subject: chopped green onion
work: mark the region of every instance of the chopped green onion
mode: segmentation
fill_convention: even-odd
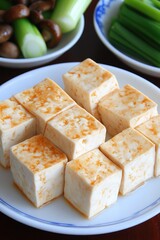
[[[160,8],[160,1],[158,0],[152,0],[153,4],[157,7]]]
[[[160,22],[160,11],[154,4],[152,0],[125,0],[125,3],[134,9],[135,9],[140,12],[149,17],[159,22]]]
[[[38,57],[44,55],[47,51],[46,43],[45,42],[42,36],[39,31],[35,25],[31,24],[29,20],[25,18],[20,18],[22,19],[18,19],[13,22],[14,34],[17,42],[21,50],[24,57],[27,58],[31,58]]]
[[[160,23],[148,18],[141,14],[131,8],[129,8],[126,4],[122,4],[122,5],[119,12],[118,19],[120,23],[127,28],[132,31],[139,36],[147,41],[152,45],[158,48],[160,48]],[[157,46],[155,45],[158,44]]]
[[[154,65],[158,67],[160,67],[160,52],[151,46],[143,40],[134,34],[123,26],[117,21],[114,21],[111,25],[110,29],[108,34],[109,40],[111,43],[120,49],[124,51],[130,55],[130,54],[133,56],[139,56],[139,58],[145,60],[145,61]]]
[[[128,42],[116,33],[114,31],[110,32],[110,34],[109,39],[113,46],[114,46],[119,50],[125,53],[129,56],[131,56],[142,61],[144,61],[144,58],[140,56],[140,53],[139,55],[136,51],[135,53],[135,48],[132,46],[128,45]]]
[[[65,33],[70,31],[74,29],[76,26],[80,18],[90,4],[91,0],[82,0],[84,1],[78,0],[60,0],[56,1],[56,4],[52,14],[51,19],[57,23],[60,26],[62,33]]]

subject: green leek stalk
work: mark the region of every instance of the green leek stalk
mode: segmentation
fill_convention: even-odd
[[[153,4],[157,7],[160,8],[160,1],[158,0],[152,0]]]
[[[60,27],[62,31],[62,33],[65,33],[73,30],[76,26],[80,18],[90,4],[91,0],[57,0],[56,3],[55,7],[51,16],[51,19],[57,23]]]
[[[149,63],[155,66],[160,67],[160,52],[151,46],[143,40],[134,34],[123,26],[117,21],[113,21],[110,28],[108,33],[109,41],[117,48],[132,56],[137,57],[142,60],[142,59],[148,63]]]
[[[141,14],[131,8],[129,8],[126,4],[122,4],[122,5],[119,12],[118,19],[121,24],[139,36],[144,39],[149,43],[155,47],[159,48],[160,51],[160,23],[148,18]]]
[[[0,10],[8,10],[12,5],[10,1],[8,0],[0,0]]]
[[[153,19],[159,22],[160,22],[160,11],[155,5],[152,0],[125,0],[125,3],[129,6],[136,10]]]
[[[20,48],[22,53],[25,58],[31,58],[38,57],[44,55],[47,51],[46,43],[45,42],[41,34],[35,25],[32,24],[29,20],[25,18],[20,18],[22,19],[18,19],[13,22],[14,34],[17,42]]]

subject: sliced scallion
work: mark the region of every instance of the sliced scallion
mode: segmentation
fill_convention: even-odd
[[[65,33],[70,31],[74,29],[76,26],[81,16],[85,11],[89,5],[91,1],[92,0],[82,0],[84,1],[78,0],[57,0],[56,3],[55,7],[51,16],[51,19],[55,21],[60,27],[62,31],[62,33]]]
[[[155,20],[150,19],[128,7],[126,4],[122,4],[118,16],[118,21],[129,30],[131,31],[141,38],[147,42],[152,46],[156,48],[160,51],[160,23],[155,21]]]
[[[160,11],[154,4],[152,0],[125,0],[125,3],[131,7],[147,16],[148,16],[153,19],[160,22]]]
[[[46,43],[45,42],[42,36],[36,26],[31,23],[30,22],[28,19],[24,18],[20,19],[18,19],[13,22],[14,34],[17,42],[21,50],[24,57],[27,58],[31,58],[38,57],[44,55],[47,51]]]
[[[133,56],[139,56],[140,59],[143,59],[149,63],[150,63],[158,67],[160,67],[160,52],[156,49],[151,46],[146,42],[127,29],[123,26],[117,21],[114,21],[111,26],[108,34],[109,40],[113,45],[119,46],[120,49]]]

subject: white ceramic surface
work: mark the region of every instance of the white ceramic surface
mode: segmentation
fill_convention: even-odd
[[[128,228],[143,222],[151,218],[160,212],[160,178],[154,178],[145,183],[144,185],[126,196],[119,196],[116,203],[89,220],[85,218],[69,205],[62,197],[39,209],[36,209],[17,189],[14,185],[10,171],[0,167],[0,211],[12,218],[20,222],[33,227],[47,231],[59,233],[81,235],[88,235],[106,233],[112,232]],[[69,63],[57,64],[40,68],[35,70],[30,71],[11,80],[0,86],[0,100],[8,98],[16,93],[32,86],[46,77],[49,77],[58,83],[62,88],[63,86],[62,75],[78,63]],[[148,96],[156,102],[159,103],[160,89],[155,86],[146,80],[130,72],[110,66],[102,65],[104,67],[113,73],[114,73],[121,87],[126,84],[130,84],[138,89]],[[160,113],[160,104],[158,109]]]
[[[95,30],[98,36],[104,45],[112,52],[122,61],[126,64],[134,69],[146,74],[157,77],[160,77],[160,68],[149,65],[145,63],[139,61],[131,57],[126,55],[117,49],[109,42],[107,38],[107,34],[112,18],[114,18],[119,10],[120,5],[122,4],[123,0],[100,0],[97,5],[95,9],[93,18]]]
[[[84,16],[82,16],[76,28],[72,31],[68,33],[64,34],[60,42],[56,47],[52,49],[48,49],[47,53],[44,55],[40,57],[34,58],[26,58],[28,59],[22,58],[14,59],[4,58],[0,57],[0,66],[2,66],[12,68],[28,68],[40,66],[47,63],[52,61],[56,59],[62,55],[67,51],[73,47],[77,42],[80,38],[83,32],[85,25],[85,21]]]

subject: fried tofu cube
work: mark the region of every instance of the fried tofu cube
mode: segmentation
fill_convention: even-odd
[[[71,161],[67,163],[65,175],[65,179],[64,196],[76,209],[89,218],[97,214],[105,208],[109,206],[117,201],[118,194],[121,181],[122,173],[121,169],[118,167],[111,161],[98,149],[95,149],[87,153],[86,153],[78,158]]]
[[[132,191],[141,185],[147,180],[153,177],[154,173],[155,155],[155,145],[149,140],[136,130],[131,128],[129,128],[124,130],[120,133],[109,140],[100,146],[100,150],[111,160],[121,168],[123,172],[122,183],[121,181],[120,192],[123,196],[124,195]]]
[[[79,106],[78,104],[59,114],[47,123],[44,136],[46,137],[61,149],[67,156],[69,160],[76,158],[86,152],[96,148],[105,141],[106,133],[106,128],[96,119],[84,109]]]
[[[138,126],[136,129],[143,134],[155,144],[156,149],[156,154],[155,167],[154,174],[155,176],[159,176],[160,174],[160,115],[157,115],[144,123]]]
[[[56,115],[74,105],[75,105],[75,102],[64,92],[62,88],[55,83],[55,82],[48,78],[46,78],[31,88],[16,94],[15,97],[17,100],[19,102],[30,112],[37,118],[37,133],[44,133],[45,125],[46,127],[46,122]]]
[[[125,129],[130,127],[134,128],[144,122],[148,120],[152,117],[158,114],[157,109],[157,104],[135,88],[130,85],[125,85],[123,88],[115,90],[110,94],[106,95],[102,100],[101,99],[98,105],[98,110],[100,114],[102,121],[102,122],[106,127],[109,134],[109,135],[113,136],[119,133]]]
[[[99,120],[100,120],[99,114],[97,110],[97,104],[101,98],[110,92],[119,87],[116,77],[110,72],[92,60],[88,58],[79,64],[74,67],[69,71],[63,75],[63,79],[65,91],[81,106],[83,107],[90,113]]]
[[[10,167],[10,147],[22,141],[35,135],[36,129],[36,119],[21,106],[14,98],[10,98],[2,101],[0,101],[0,163],[3,167],[7,168]]]
[[[11,148],[11,170],[13,177],[15,183],[18,187],[23,193],[31,202],[34,206],[38,208],[63,194],[64,184],[64,174],[65,166],[67,162],[67,158],[65,154],[56,147],[47,139],[41,134],[35,136],[20,143],[16,145]]]

